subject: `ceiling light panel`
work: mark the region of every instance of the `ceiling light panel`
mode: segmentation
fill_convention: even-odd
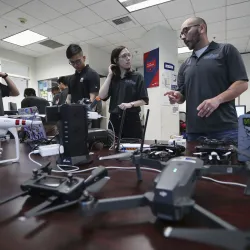
[[[25,46],[31,44],[47,39],[48,38],[32,31],[28,30],[21,32],[12,36],[8,37],[2,40],[19,46]]]

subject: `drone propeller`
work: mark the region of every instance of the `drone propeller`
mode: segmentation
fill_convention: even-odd
[[[120,153],[112,155],[105,156],[99,157],[99,160],[105,160],[120,159],[124,159],[129,158],[133,156],[134,152],[127,152],[123,153]]]
[[[193,153],[193,155],[197,155],[202,156],[203,154],[207,154],[207,152],[195,152],[197,153]]]
[[[223,155],[223,156],[227,156],[231,155],[232,152],[228,152]]]
[[[174,238],[197,242],[215,246],[230,250],[247,250],[250,245],[249,236],[250,238],[250,232],[244,232],[236,230],[214,229],[191,229],[179,228],[173,229],[175,228],[167,227],[164,232],[164,236],[168,238]]]
[[[43,114],[28,114],[26,115],[10,115],[7,117],[12,118],[21,118],[28,117],[26,118],[35,117],[39,117],[44,118],[47,116]]]

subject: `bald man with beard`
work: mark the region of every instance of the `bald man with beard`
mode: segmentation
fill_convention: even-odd
[[[183,104],[186,100],[187,134],[187,142],[197,141],[200,137],[204,136],[211,139],[226,140],[237,143],[238,137],[238,120],[235,105],[235,98],[239,97],[242,93],[248,89],[248,79],[245,67],[239,51],[233,45],[229,44],[218,43],[213,41],[210,42],[207,35],[207,24],[201,17],[188,18],[183,24],[182,23],[180,37],[189,49],[193,50],[192,54],[181,66],[178,73],[178,90],[165,93],[169,98],[171,103],[176,103]]]

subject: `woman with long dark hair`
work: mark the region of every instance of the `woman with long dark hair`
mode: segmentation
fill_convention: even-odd
[[[110,111],[110,120],[114,127],[115,133],[117,135],[119,134],[120,122],[121,124],[122,111],[126,109],[126,115],[123,128],[122,134],[122,138],[142,138],[142,126],[139,114],[141,110],[140,106],[147,104],[149,100],[146,86],[145,85],[143,76],[138,72],[132,70],[131,65],[131,59],[132,57],[130,52],[127,48],[123,46],[119,46],[112,51],[111,56],[111,64],[109,67],[109,72],[107,78],[99,92],[100,97],[104,102],[110,98],[109,113]]]

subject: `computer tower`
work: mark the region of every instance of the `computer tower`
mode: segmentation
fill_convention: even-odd
[[[86,105],[76,104],[70,104],[72,105],[65,104],[60,107],[60,139],[61,143],[64,147],[64,153],[60,155],[58,160],[60,164],[67,165],[79,165],[89,163],[90,159],[88,147],[88,113]]]

